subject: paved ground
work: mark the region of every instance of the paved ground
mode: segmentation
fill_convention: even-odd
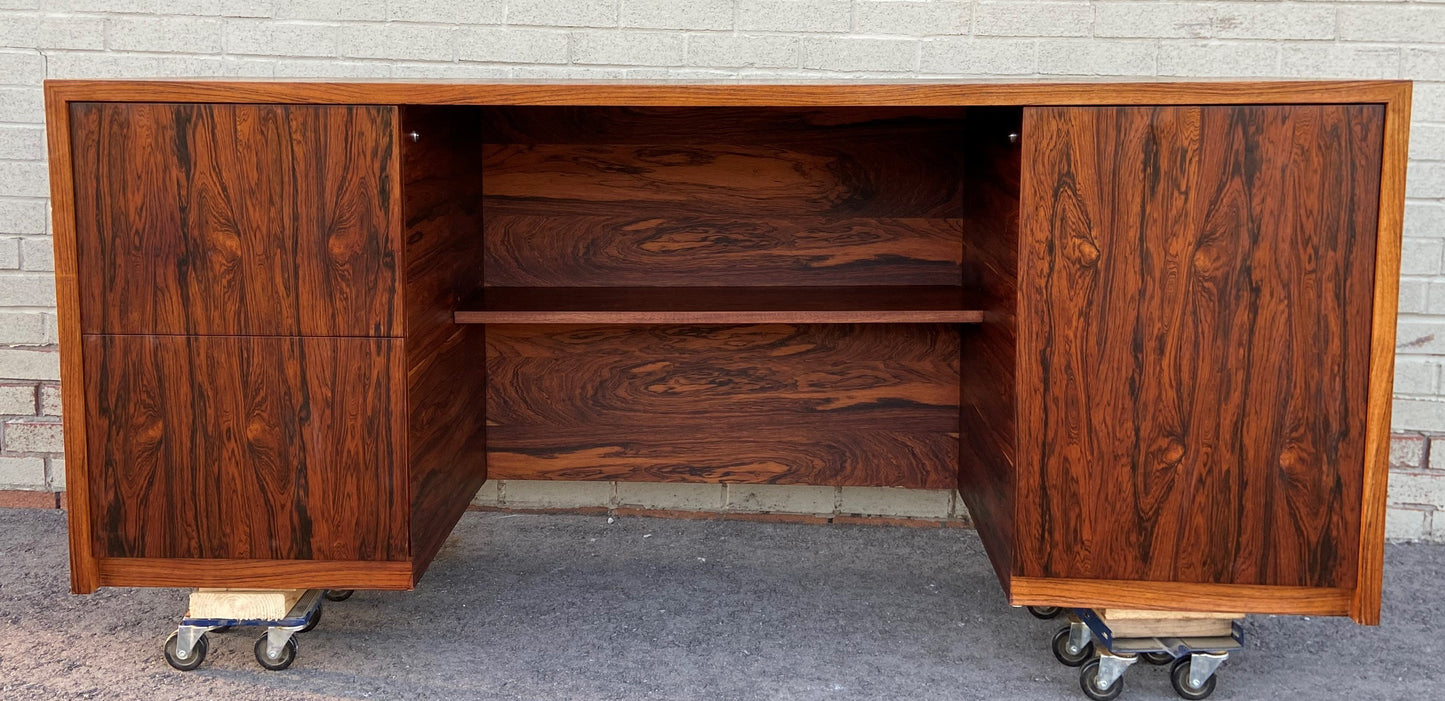
[[[262,672],[252,659],[253,632],[217,635],[205,665],[191,674],[171,671],[160,658],[160,644],[184,608],[184,591],[111,589],[86,597],[68,595],[63,517],[55,511],[0,510],[0,699],[98,698],[103,699],[788,699],[1082,699],[1075,671],[1056,664],[1046,647],[1055,626],[1006,607],[973,531],[650,519],[472,513],[465,517],[417,591],[405,593],[360,592],[347,602],[329,605],[320,628],[303,636],[296,666],[284,672]],[[1445,618],[1445,546],[1391,546],[1387,552],[1384,626],[1368,629],[1344,620],[1255,617],[1249,621],[1250,648],[1222,669],[1217,699],[1437,699],[1445,697],[1445,645],[1439,625]],[[1138,666],[1128,675],[1125,699],[1175,699],[1163,669]]]

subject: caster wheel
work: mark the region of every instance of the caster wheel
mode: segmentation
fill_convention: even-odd
[[[263,634],[257,641],[254,650],[255,657],[258,663],[267,670],[278,671],[286,669],[296,660],[299,649],[297,640],[294,636],[288,639],[278,656],[274,658],[267,656],[267,635]]]
[[[1175,661],[1170,670],[1170,681],[1175,691],[1181,698],[1193,701],[1204,699],[1210,696],[1215,689],[1217,681],[1217,675],[1212,675],[1202,684],[1197,687],[1192,686],[1189,680],[1190,658],[1186,656]]]
[[[163,651],[166,662],[176,670],[185,671],[194,670],[202,664],[208,652],[208,641],[206,635],[202,635],[197,641],[188,658],[182,659],[177,656],[178,650],[178,633],[173,631],[164,643]]]
[[[1064,627],[1053,636],[1051,647],[1054,655],[1059,662],[1069,667],[1080,667],[1094,655],[1094,644],[1092,640],[1086,643],[1078,651],[1071,651],[1069,647],[1070,627]]]
[[[327,590],[324,595],[325,599],[330,601],[337,602],[345,601],[353,595],[354,590]]]
[[[1172,654],[1165,652],[1147,652],[1141,654],[1141,658],[1146,662],[1152,665],[1160,666],[1169,664],[1175,660]]]
[[[306,633],[316,628],[320,621],[322,616],[322,608],[318,607],[308,622],[297,632]]]
[[[1100,662],[1097,658],[1083,665],[1080,672],[1080,685],[1086,696],[1094,701],[1112,701],[1121,695],[1123,688],[1123,682],[1122,678],[1116,680],[1108,687],[1102,689],[1099,685],[1098,678]]]
[[[1057,617],[1063,613],[1063,608],[1048,606],[1040,607],[1030,606],[1026,608],[1030,614],[1036,618],[1043,620],[1051,620]]]

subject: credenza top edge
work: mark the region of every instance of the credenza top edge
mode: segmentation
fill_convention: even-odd
[[[660,106],[1007,106],[1321,103],[1396,103],[1408,97],[1412,82],[1397,80],[1282,80],[1155,82],[1038,82],[790,83],[496,82],[479,83],[435,82],[141,79],[137,80],[47,80],[44,85],[48,101],[140,102],[144,101],[237,103],[483,105]]]

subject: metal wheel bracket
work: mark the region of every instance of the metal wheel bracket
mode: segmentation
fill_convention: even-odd
[[[299,631],[300,626],[272,626],[267,629],[266,640],[266,654],[269,659],[274,660],[280,659],[287,643],[294,634]]]
[[[1138,656],[1133,654],[1119,654],[1106,651],[1100,653],[1097,680],[1098,688],[1107,689],[1122,678],[1127,669],[1138,661]]]
[[[1092,632],[1088,626],[1082,621],[1071,619],[1069,625],[1068,651],[1072,654],[1078,654],[1093,638]]]
[[[190,658],[200,638],[212,629],[223,627],[219,625],[192,625],[184,623],[178,627],[175,653],[176,659],[184,661]]]
[[[1190,656],[1188,680],[1190,687],[1196,689],[1201,688],[1214,674],[1219,667],[1229,658],[1229,652],[1212,653],[1208,652],[1194,652]]]

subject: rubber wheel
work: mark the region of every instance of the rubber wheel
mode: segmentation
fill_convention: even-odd
[[[1111,686],[1101,689],[1098,685],[1098,676],[1100,663],[1098,659],[1094,659],[1082,666],[1080,673],[1080,685],[1086,696],[1095,701],[1112,701],[1120,696],[1123,690],[1123,678],[1117,679]]]
[[[1071,653],[1068,649],[1070,627],[1064,627],[1053,636],[1051,647],[1054,655],[1059,662],[1069,667],[1080,667],[1094,655],[1094,644],[1092,640],[1088,641],[1077,653]]]
[[[289,638],[277,658],[270,658],[267,654],[267,635],[263,634],[257,641],[254,650],[256,660],[263,668],[274,671],[286,670],[295,660],[299,651],[297,640],[294,636]]]
[[[327,590],[324,595],[324,598],[330,601],[339,602],[349,599],[353,594],[355,590]]]
[[[1146,652],[1141,654],[1141,658],[1146,662],[1152,665],[1160,666],[1169,664],[1176,659],[1173,655],[1167,652]]]
[[[1192,700],[1198,700],[1207,698],[1214,692],[1217,681],[1217,675],[1212,675],[1198,688],[1190,687],[1188,678],[1190,666],[1190,658],[1186,656],[1176,660],[1170,670],[1170,680],[1175,692],[1182,698]]]
[[[1047,606],[1041,607],[1029,606],[1026,610],[1034,617],[1043,620],[1051,620],[1057,618],[1064,610],[1060,607]]]
[[[321,619],[323,609],[318,607],[308,622],[298,632],[304,633],[312,631],[319,623]]]
[[[208,642],[207,637],[204,633],[196,642],[191,654],[184,661],[177,656],[178,648],[178,632],[172,632],[163,645],[163,651],[166,662],[176,670],[185,671],[194,670],[202,664],[208,652]]]

